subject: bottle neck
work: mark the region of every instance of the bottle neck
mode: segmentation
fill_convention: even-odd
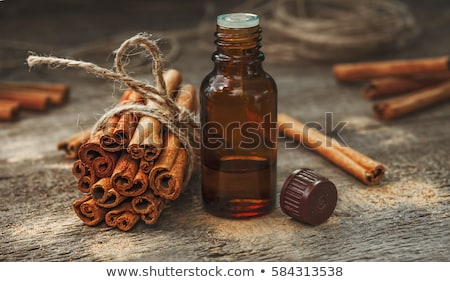
[[[259,25],[258,26],[247,28],[227,28],[218,26],[215,34],[216,38],[215,42],[217,49],[212,58],[218,67],[219,66],[229,68],[237,67],[242,68],[242,65],[247,65],[253,68],[261,68],[261,63],[264,59],[264,54],[260,51],[261,43],[261,29]]]

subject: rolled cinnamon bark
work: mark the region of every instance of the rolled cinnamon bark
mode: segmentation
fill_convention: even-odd
[[[89,193],[91,187],[98,179],[92,171],[92,169],[87,165],[80,160],[78,160],[74,162],[72,169],[72,173],[78,180],[77,184],[77,188],[83,193]]]
[[[122,195],[127,196],[129,189],[133,189],[134,181],[136,175],[139,169],[139,161],[132,158],[130,154],[129,154],[124,150],[121,155],[113,172],[111,179],[113,188]]]
[[[20,104],[18,101],[0,99],[0,121],[11,121],[17,118],[18,114],[19,114]]]
[[[57,149],[65,152],[65,156],[70,159],[74,159],[78,158],[78,152],[80,147],[89,140],[90,136],[90,129],[86,130],[84,130],[77,133],[66,140],[61,141],[57,143]]]
[[[380,120],[385,121],[390,120],[433,105],[444,101],[450,99],[450,81],[438,85],[413,92],[407,95],[374,104],[373,108],[375,116]]]
[[[165,71],[164,70],[163,76],[166,87],[167,95],[171,97],[175,97],[177,93],[178,89],[181,84],[183,79],[181,74],[178,70],[174,69],[169,69]]]
[[[112,174],[116,165],[120,152],[111,152],[110,154],[106,153],[107,156],[101,156],[97,157],[93,160],[91,165],[92,169],[92,170],[95,174],[95,176],[99,178],[110,177]]]
[[[133,228],[138,221],[140,216],[135,212],[131,206],[131,202],[124,202],[117,207],[107,212],[105,216],[105,222],[108,226],[115,227],[123,231],[128,231]]]
[[[91,173],[90,175],[83,176],[78,180],[77,187],[82,193],[89,193],[92,186],[95,183],[99,180],[96,176]]]
[[[84,190],[88,184],[92,185],[100,178],[107,177],[111,176],[112,172],[113,172],[116,165],[119,153],[113,153],[107,152],[101,148],[99,139],[102,134],[101,132],[97,132],[94,136],[81,146],[78,153],[80,159],[86,166],[90,167],[91,171],[96,178],[92,179],[83,178],[83,183],[79,182],[79,186],[82,185]]]
[[[135,129],[137,125],[137,118],[134,114],[130,113],[123,113],[125,114],[116,115],[108,119],[105,128],[102,130],[103,134],[100,138],[100,144],[102,149],[108,152],[118,152],[125,149],[130,140],[131,136],[133,136]],[[144,100],[140,94],[132,89],[127,89],[123,94],[121,98],[118,103],[118,105],[131,104],[142,104]]]
[[[50,104],[50,100],[49,96],[43,93],[27,92],[22,92],[15,90],[0,89],[0,99],[5,100],[15,101],[20,104],[20,108],[29,110],[42,111],[46,111]]]
[[[166,134],[167,138],[164,138],[164,149],[154,166],[151,170],[149,176],[149,186],[153,191],[156,194],[165,189],[173,190],[179,188],[174,186],[176,183],[169,178],[161,177],[168,174],[174,165],[178,154],[179,149],[179,140],[175,135],[171,134]]]
[[[21,93],[40,93],[46,95],[49,99],[50,103],[56,105],[62,105],[68,100],[69,96],[69,88],[67,85],[58,83],[52,83],[30,82],[0,82],[0,91],[9,90],[21,95]]]
[[[384,175],[385,169],[384,165],[348,147],[341,145],[337,141],[322,134],[314,128],[308,128],[301,122],[285,114],[280,113],[278,116],[278,120],[277,124],[280,132],[290,137],[303,144],[307,147],[317,152],[347,172],[360,180],[365,184],[370,185],[374,185],[379,183]]]
[[[110,154],[101,148],[99,139],[102,134],[101,132],[97,132],[95,135],[86,142],[80,146],[78,153],[80,160],[89,166],[92,166],[94,160],[99,157],[102,157],[106,159],[111,159]],[[110,165],[114,167],[112,160],[111,161],[108,165]]]
[[[136,159],[144,158],[148,161],[152,161],[158,157],[160,153],[162,145],[161,132],[162,130],[160,122],[156,119],[148,116],[140,117],[139,123],[137,126],[133,136],[128,145],[127,150],[132,157]]]
[[[447,72],[449,71],[449,59],[447,55],[446,57],[413,59],[407,60],[397,60],[373,62],[364,62],[356,63],[338,64],[334,65],[332,70],[334,75],[337,80],[350,82],[353,81],[360,81],[379,77],[394,76],[400,76],[432,73]]]
[[[154,165],[154,163],[153,161],[149,162],[144,159],[142,159],[141,158],[139,167],[144,173],[149,174],[151,170]]]
[[[146,173],[139,167],[138,171],[135,176],[133,182],[133,184],[131,188],[121,192],[125,195],[130,197],[134,197],[142,194],[147,190],[148,186],[148,173]]]
[[[136,127],[138,122],[138,118],[135,114],[129,113],[125,113],[121,115],[121,116],[113,130],[112,135],[116,143],[120,145],[122,149],[125,149],[134,133]],[[144,104],[144,100],[142,96],[137,92],[130,89],[125,92],[132,92],[130,93],[123,94],[128,96],[128,100],[124,100],[119,104]]]
[[[147,224],[155,224],[163,210],[165,205],[165,200],[161,198],[154,195],[152,191],[148,190],[143,194],[139,196],[135,197],[131,200],[132,207],[134,211],[141,215],[141,219]]]
[[[133,136],[129,143],[127,150],[133,158],[138,159],[144,158],[145,160],[150,162],[156,159],[160,155],[163,142],[161,137],[162,129],[160,122],[156,119],[148,116],[145,116],[140,118],[140,119]],[[167,94],[170,96],[174,96],[178,88],[182,81],[181,73],[177,70],[173,69],[169,69],[162,74],[166,85]],[[151,105],[151,101],[146,104]]]
[[[179,138],[169,131],[165,140],[164,149],[151,171],[149,175],[149,185],[155,194],[163,198],[170,200],[174,200],[178,198],[181,193],[184,175],[185,170],[188,162],[186,151],[180,144]],[[187,84],[182,86],[176,99],[176,103],[178,106],[190,111],[195,107],[195,88],[191,85]]]
[[[382,98],[411,91],[419,90],[432,85],[438,84],[450,79],[450,75],[449,74],[447,78],[444,76],[432,77],[417,78],[411,77],[387,77],[374,79],[370,80],[367,84],[363,86],[361,90],[361,94],[364,98],[369,99],[373,99]]]
[[[90,193],[92,197],[98,206],[109,209],[117,206],[121,203],[126,200],[127,197],[120,195],[112,186],[111,182],[111,178],[103,178],[98,181],[92,185],[90,189]]]
[[[94,200],[88,195],[80,199],[73,202],[72,207],[76,214],[86,225],[90,226],[94,226],[103,221],[107,210],[103,208],[96,205]]]
[[[72,168],[72,174],[78,179],[84,176],[90,175],[90,168],[80,160],[76,160],[73,165]]]
[[[168,200],[175,200],[180,196],[182,189],[184,175],[187,163],[187,154],[185,150],[179,149],[175,161],[170,169],[166,170],[160,168],[160,170],[156,172],[156,176],[151,176],[156,178],[154,180],[153,190],[154,194]]]
[[[194,86],[190,84],[186,84],[181,86],[177,96],[176,103],[179,107],[182,107],[192,112],[196,112],[198,102],[196,96],[196,91]]]
[[[119,145],[116,141],[114,137],[114,131],[120,119],[120,116],[116,115],[111,117],[110,117],[107,122],[104,129],[103,128],[102,133],[99,137],[99,144],[101,149],[107,152],[117,152],[122,151],[123,147]]]

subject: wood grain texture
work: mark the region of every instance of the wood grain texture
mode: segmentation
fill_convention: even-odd
[[[126,32],[132,35],[140,31],[163,34],[181,26],[193,28],[203,13],[201,0],[188,5],[181,1],[152,2],[153,10],[141,1],[130,1],[115,8],[106,1],[95,1],[96,7],[105,7],[101,15],[74,1],[58,1],[58,13],[46,16],[45,5],[56,1],[41,1],[37,4],[9,1],[0,11],[0,38],[29,42],[18,50],[9,48],[5,43],[0,43],[0,60],[19,62],[15,68],[0,68],[0,79],[5,80],[42,81],[68,83],[72,90],[69,104],[43,114],[23,112],[19,121],[0,124],[0,188],[0,261],[450,261],[450,104],[446,103],[388,123],[379,122],[372,116],[371,103],[359,97],[359,87],[354,85],[340,85],[332,78],[331,65],[298,59],[288,62],[268,56],[264,67],[276,79],[279,90],[279,110],[305,121],[313,121],[324,125],[326,112],[333,112],[333,124],[347,122],[341,134],[351,147],[387,165],[388,173],[378,186],[368,187],[310,150],[281,140],[278,158],[278,193],[286,177],[296,168],[308,167],[327,177],[336,184],[338,191],[337,207],[331,218],[324,224],[312,227],[299,223],[283,214],[278,206],[270,215],[250,220],[225,220],[208,215],[201,207],[199,176],[195,174],[186,193],[166,208],[155,227],[139,223],[128,233],[103,225],[92,227],[84,226],[71,209],[71,203],[82,196],[71,173],[72,161],[65,159],[62,152],[55,150],[57,142],[93,124],[100,113],[120,98],[120,86],[72,70],[56,71],[43,67],[29,71],[23,64],[27,50],[66,56],[65,52],[87,42]],[[415,44],[397,53],[383,54],[373,59],[407,58],[445,55],[450,44],[450,37],[444,36],[450,28],[450,19],[435,19],[450,7],[446,0],[429,2],[406,0],[426,31]],[[185,81],[197,86],[212,66],[211,58],[213,33],[181,41],[182,51],[176,60],[166,65],[180,70]],[[106,50],[100,50],[80,59],[95,61],[110,66],[112,62],[107,53],[119,46],[111,46]],[[216,6],[217,14],[240,2],[229,1]],[[118,25],[116,17],[122,13],[131,15],[125,24]],[[264,31],[263,46],[270,43],[271,33]],[[178,17],[187,9],[195,16]],[[80,25],[62,24],[77,21]],[[80,14],[85,20],[79,22]]]

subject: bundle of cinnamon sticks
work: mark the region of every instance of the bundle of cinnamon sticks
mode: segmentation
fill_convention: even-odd
[[[135,114],[125,112],[111,118],[104,129],[97,132],[91,137],[89,131],[83,131],[58,144],[58,149],[64,150],[69,158],[80,158],[74,162],[72,171],[74,176],[78,179],[78,189],[86,195],[73,203],[73,208],[78,217],[88,226],[93,226],[103,221],[109,226],[125,231],[129,230],[140,220],[147,224],[155,224],[167,203],[177,199],[181,193],[188,160],[187,152],[180,142],[179,138],[156,119],[148,116],[139,116]],[[197,111],[197,102],[195,88],[189,84],[182,85],[182,77],[179,71],[172,69],[164,72],[163,75],[168,95],[172,97],[178,106],[193,112]],[[151,102],[147,101],[138,93],[132,90],[126,90],[117,105],[130,104],[145,104],[150,106]]]
[[[343,82],[368,81],[361,89],[362,96],[371,100],[388,98],[373,105],[374,114],[377,118],[384,121],[393,119],[450,99],[450,66],[449,57],[445,57],[404,60],[398,60],[374,62],[368,62],[344,64],[338,64],[333,67],[333,72],[336,79]],[[390,98],[394,95],[399,97]]]
[[[10,81],[6,82],[0,82],[0,121],[10,121],[17,118],[20,110],[46,111],[51,105],[59,106],[65,103],[69,96],[69,87],[64,84],[55,83],[21,82],[15,82]]]

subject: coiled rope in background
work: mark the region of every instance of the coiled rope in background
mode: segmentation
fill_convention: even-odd
[[[352,60],[387,51],[405,47],[415,39],[419,33],[419,29],[413,16],[406,5],[398,1],[379,0],[375,1],[361,0],[279,0],[275,2],[266,3],[258,6],[263,1],[253,1],[245,6],[238,7],[238,9],[247,9],[263,12],[265,33],[269,32],[285,36],[292,39],[291,44],[284,43],[265,43],[265,53],[281,52],[317,60]],[[252,9],[250,5],[256,6],[258,9]]]
[[[261,15],[264,32],[264,37],[271,39],[264,41],[264,52],[272,58],[289,61],[298,57],[305,57],[311,59],[325,61],[329,60],[338,61],[356,60],[386,51],[395,50],[406,46],[414,40],[419,34],[419,28],[413,16],[405,4],[396,0],[279,0],[275,1],[259,0],[250,0],[230,10],[237,12],[252,12]],[[183,44],[187,42],[197,48],[211,51],[212,43],[204,38],[210,38],[214,31],[217,12],[214,1],[204,1],[203,15],[196,28],[185,28],[165,31],[158,36],[164,46],[165,59],[173,63],[182,51]],[[94,42],[87,42],[64,49],[35,42],[24,42],[7,39],[0,39],[0,52],[9,50],[26,51],[32,49],[43,52],[57,48],[72,57],[84,57],[88,54],[102,54],[112,46],[116,45],[137,31],[121,32],[113,36],[100,38]],[[12,57],[4,60],[0,66],[0,72],[19,67],[23,67],[23,52],[21,58]],[[146,60],[143,56],[137,67],[146,68]],[[444,20],[449,20],[447,13]]]

